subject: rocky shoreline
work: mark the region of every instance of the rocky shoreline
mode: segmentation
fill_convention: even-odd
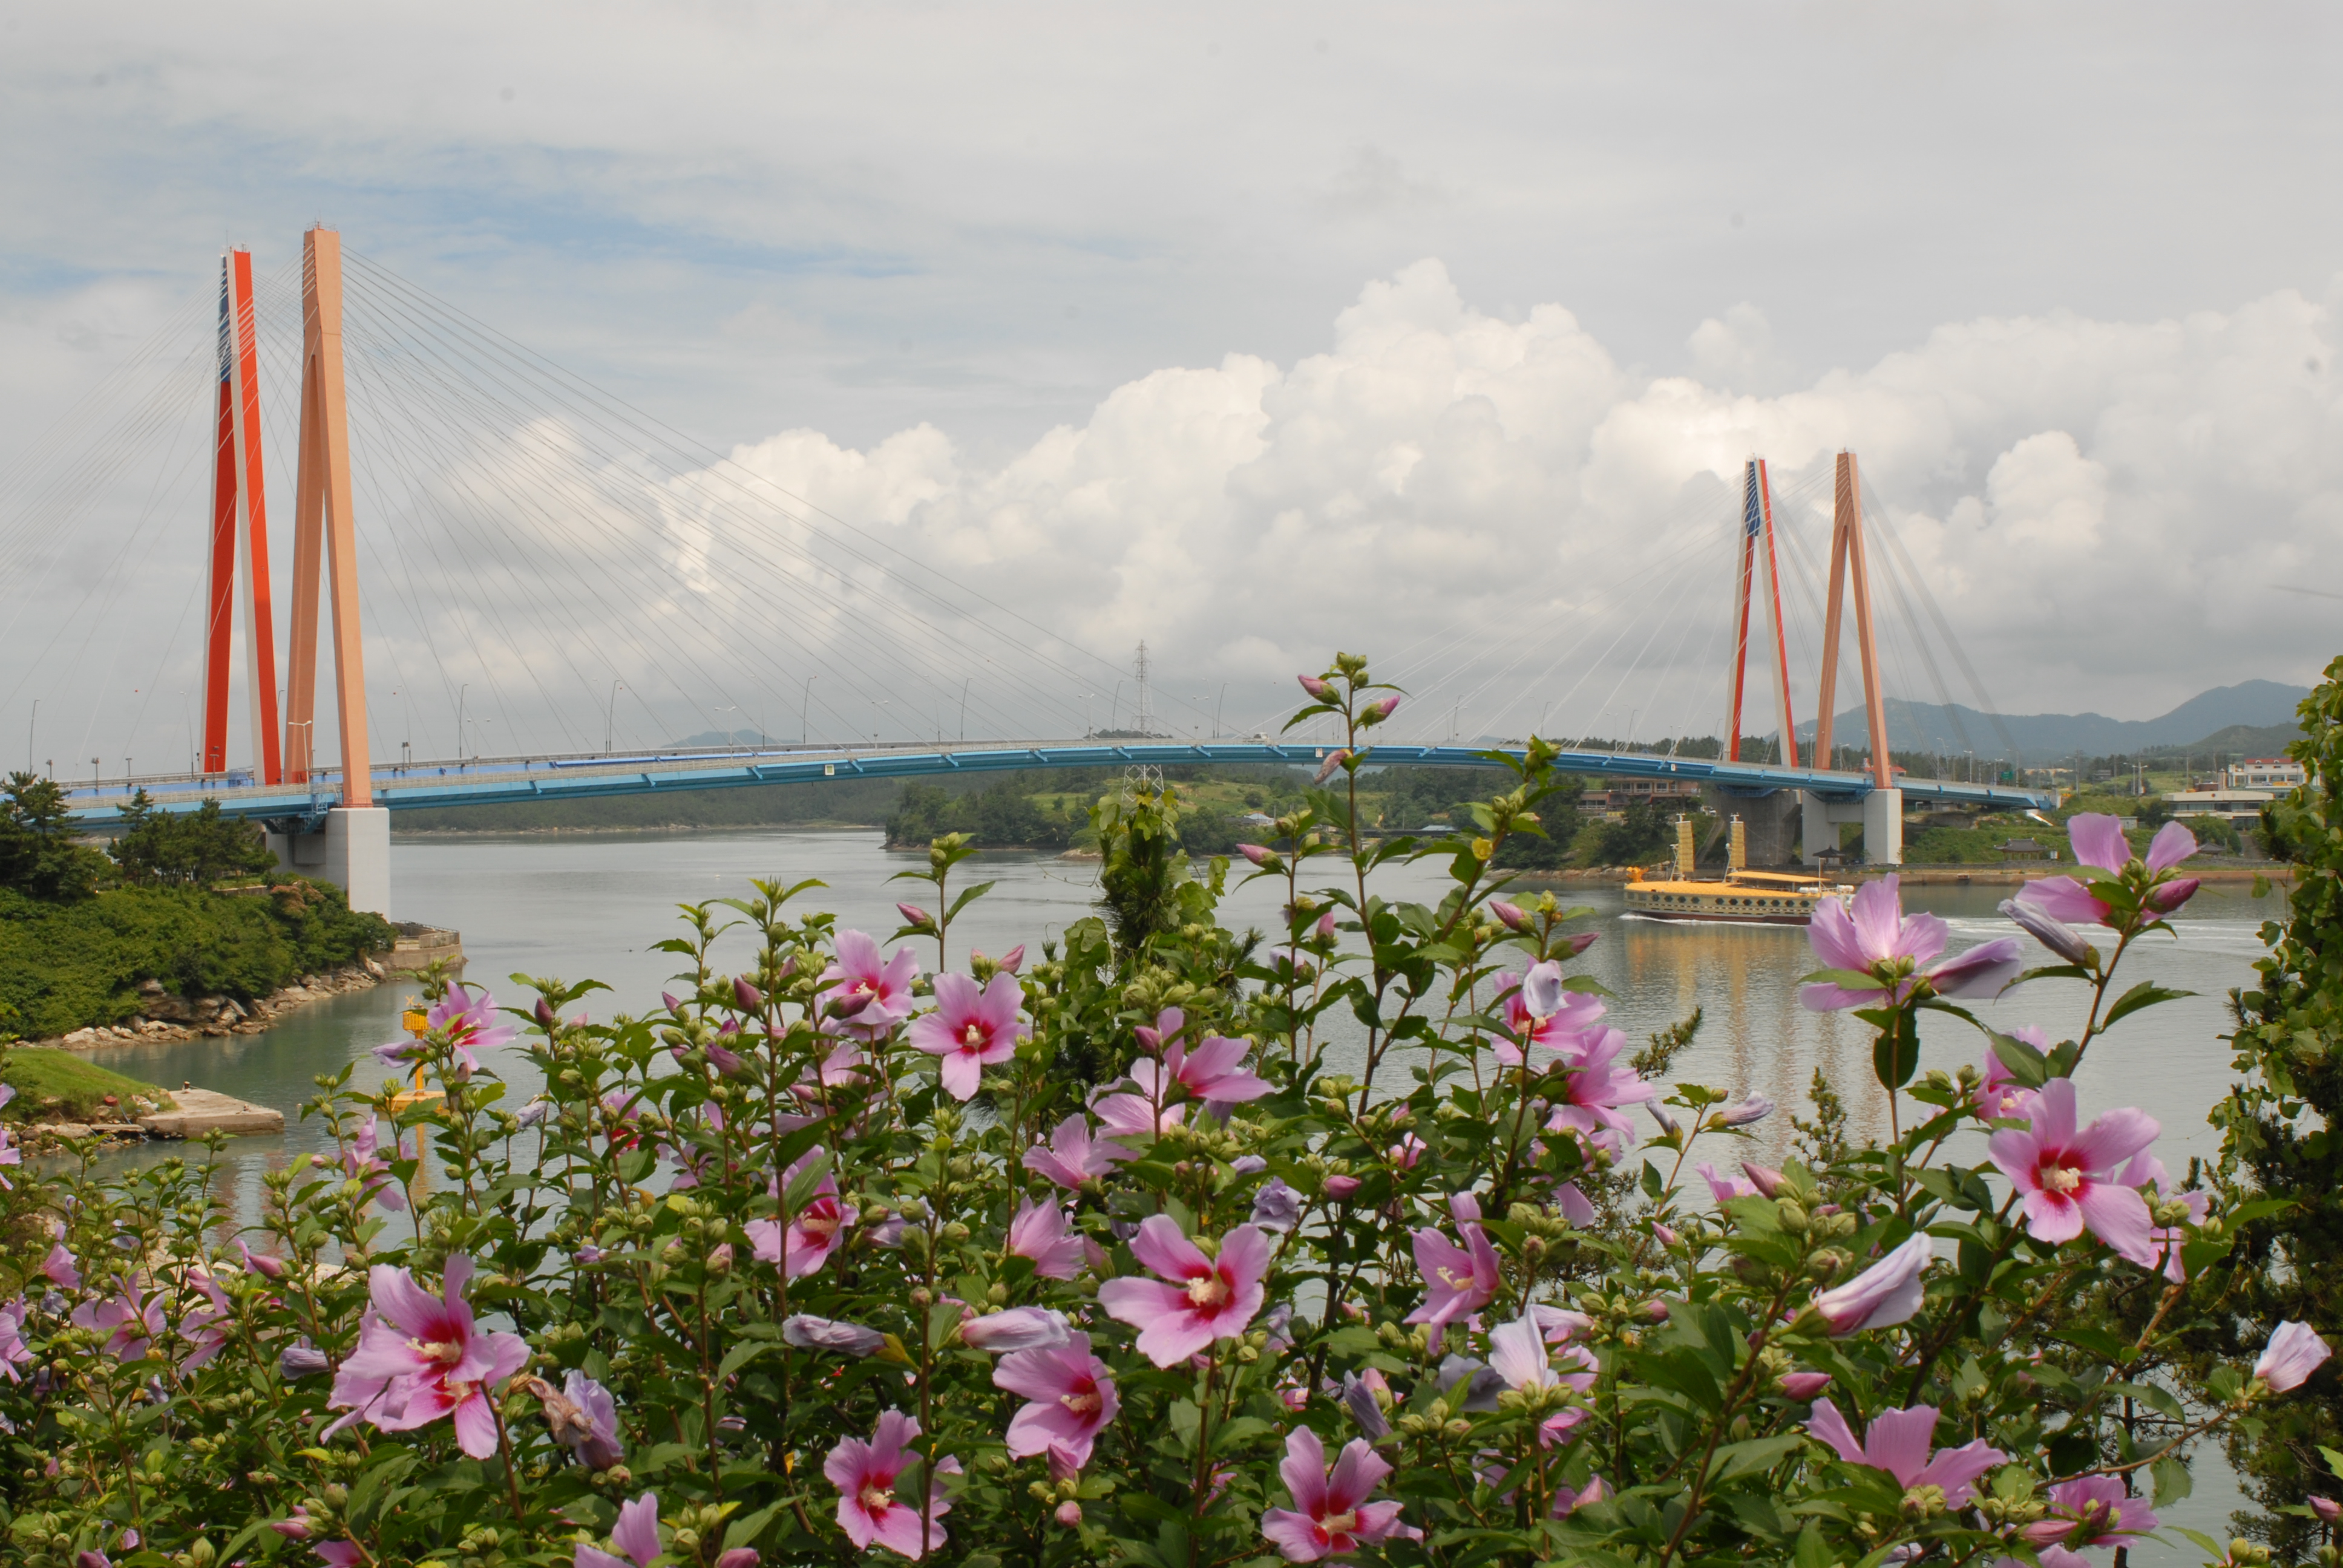
[[[25,1041],[26,1045],[70,1050],[85,1050],[127,1043],[180,1041],[201,1036],[260,1033],[283,1015],[337,995],[367,990],[383,982],[393,972],[380,962],[368,959],[298,979],[295,983],[247,1005],[226,996],[178,997],[152,979],[141,984],[141,1011],[120,1025],[86,1027],[58,1037]]]

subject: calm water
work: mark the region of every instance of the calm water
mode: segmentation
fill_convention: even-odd
[[[748,893],[748,878],[820,879],[805,906],[836,910],[842,926],[891,931],[898,897],[919,901],[916,885],[888,882],[891,872],[924,867],[924,854],[887,854],[876,831],[736,833],[395,840],[391,860],[397,914],[463,931],[470,981],[518,1000],[509,973],[599,979],[614,989],[589,1000],[596,1016],[651,1009],[679,962],[651,945],[681,931],[676,905]],[[1785,1111],[1761,1127],[1754,1152],[1778,1156],[1818,1067],[1846,1099],[1860,1133],[1884,1133],[1886,1121],[1863,1025],[1798,1007],[1795,981],[1815,966],[1802,930],[1781,928],[1665,925],[1623,917],[1614,890],[1572,887],[1560,896],[1593,907],[1600,938],[1582,964],[1616,993],[1611,1016],[1637,1038],[1704,1007],[1705,1024],[1670,1077],[1770,1095]],[[2139,1104],[2164,1127],[2157,1151],[2177,1176],[2190,1154],[2212,1155],[2219,1141],[2204,1119],[2229,1084],[2226,991],[2249,980],[2260,922],[2283,907],[2240,886],[2204,890],[2177,920],[2178,939],[2151,939],[2127,964],[2124,985],[2144,978],[2198,994],[2134,1017],[2092,1050],[2077,1075],[2086,1115],[2108,1105]],[[412,990],[391,985],[309,1007],[266,1035],[107,1050],[97,1060],[128,1074],[173,1086],[185,1080],[288,1111],[283,1138],[238,1140],[223,1173],[247,1213],[256,1211],[258,1173],[269,1164],[329,1143],[318,1123],[291,1121],[318,1075],[397,1035],[397,1011]],[[962,869],[998,884],[954,926],[953,956],[1039,943],[1091,910],[1096,863],[1006,854],[972,859]],[[2087,998],[2080,987],[2054,982],[2022,988],[1981,1011],[1998,1027],[2036,1022],[2061,1039],[2079,1029]],[[1956,948],[2011,931],[1993,908],[2007,889],[1913,888],[1906,902],[1946,919]],[[2170,1518],[2224,1536],[2235,1493],[2210,1452],[2199,1461],[2199,1493]],[[1923,1031],[1924,1068],[1981,1060],[1980,1037],[1955,1018],[1931,1017]],[[1282,882],[1261,881],[1223,905],[1228,924],[1273,926]],[[1386,897],[1435,900],[1446,884],[1437,863],[1392,869],[1377,886]],[[738,932],[719,943],[719,964],[745,969],[752,941]],[[512,1060],[515,1104],[538,1088],[525,1062]],[[2141,1563],[2168,1560],[2151,1547],[2133,1554]],[[357,1081],[373,1082],[381,1071],[367,1060]]]

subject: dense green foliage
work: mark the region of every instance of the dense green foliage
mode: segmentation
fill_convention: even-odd
[[[2199,1287],[2225,1307],[2199,1344],[2204,1354],[2215,1357],[2273,1322],[2294,1317],[2325,1328],[2343,1323],[2343,658],[2337,659],[2299,709],[2302,735],[2288,753],[2304,763],[2310,781],[2265,810],[2265,837],[2295,869],[2286,920],[2263,928],[2270,953],[2257,964],[2257,982],[2232,995],[2239,1020],[2234,1065],[2242,1081],[2215,1115],[2226,1129],[2221,1176],[2240,1193],[2286,1195],[2291,1207],[2246,1228],[2230,1271]],[[2266,1508],[2298,1507],[2313,1492],[2334,1495],[2343,1485],[2334,1450],[2343,1431],[2343,1385],[2329,1374],[2315,1381],[2308,1399],[2275,1416],[2268,1430],[2232,1441],[2231,1457]],[[2271,1512],[2268,1534],[2292,1556],[2318,1533],[2311,1521]]]
[[[1080,809],[1044,809],[1033,796],[1034,781],[1025,774],[1001,776],[975,792],[953,792],[935,785],[911,781],[904,785],[894,812],[886,819],[887,841],[890,848],[924,847],[939,836],[964,833],[983,848],[1062,850],[1072,846],[1088,823]]]
[[[257,824],[224,817],[216,800],[206,799],[195,813],[157,812],[145,789],[139,789],[123,812],[125,827],[106,849],[127,883],[206,886],[275,869],[276,861]]]
[[[21,771],[11,774],[0,797],[0,892],[15,892],[34,899],[64,902],[87,898],[109,869],[105,857],[75,841],[63,789],[55,783]]]
[[[350,910],[339,887],[296,879],[267,890],[226,893],[180,887],[120,888],[70,902],[45,901],[0,890],[0,1032],[41,1039],[88,1025],[115,1023],[140,1011],[139,982],[151,979],[180,996],[221,995],[245,1001],[277,990],[302,975],[341,965],[391,945],[392,932],[379,916]]]

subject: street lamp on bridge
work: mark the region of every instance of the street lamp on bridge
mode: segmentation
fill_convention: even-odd
[[[606,706],[606,732],[604,755],[608,756],[612,749],[612,732],[614,721],[615,699],[617,691],[623,689],[623,681],[614,679]]]

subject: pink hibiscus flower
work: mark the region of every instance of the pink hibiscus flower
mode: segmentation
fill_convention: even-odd
[[[2145,1534],[2157,1529],[2158,1522],[2147,1499],[2126,1495],[2123,1482],[2113,1476],[2087,1476],[2053,1484],[2047,1491],[2048,1516],[2024,1527],[2022,1534],[2027,1541],[2046,1550],[2124,1544],[2123,1536]]]
[[[1078,1113],[1061,1121],[1047,1143],[1030,1148],[1021,1158],[1025,1168],[1068,1190],[1078,1189],[1085,1181],[1107,1173],[1116,1162],[1136,1160],[1137,1154],[1117,1143],[1092,1138],[1088,1120]]]
[[[1874,984],[1857,987],[1833,982],[1810,983],[1800,990],[1803,1005],[1816,1011],[1900,1004],[1922,980],[1941,996],[1992,996],[2023,970],[2017,940],[2006,937],[1985,942],[1955,957],[1930,963],[1945,948],[1949,931],[1942,920],[1927,912],[1907,917],[1901,912],[1897,877],[1892,875],[1864,885],[1854,897],[1852,911],[1835,900],[1825,900],[1815,909],[1808,934],[1812,949],[1827,968],[1870,976]]]
[[[1535,1315],[1527,1315],[1493,1329],[1489,1336],[1489,1365],[1512,1388],[1527,1392],[1565,1387],[1583,1394],[1594,1385],[1600,1362],[1582,1346],[1564,1345],[1561,1359],[1575,1370],[1559,1373],[1554,1367],[1547,1346],[1547,1335]],[[1543,1448],[1562,1441],[1588,1413],[1583,1407],[1574,1406],[1552,1412],[1541,1423],[1537,1438]],[[1572,1328],[1564,1324],[1560,1332],[1566,1339]]]
[[[1604,1000],[1594,994],[1555,988],[1553,996],[1528,994],[1522,977],[1508,972],[1498,975],[1493,981],[1512,1039],[1495,1040],[1492,1052],[1503,1066],[1519,1066],[1523,1060],[1520,1040],[1554,1052],[1567,1050],[1597,1027],[1606,1010]],[[1532,1001],[1550,1003],[1554,1010],[1542,1015],[1532,1010]],[[1558,976],[1560,965],[1552,964]]]
[[[1710,1188],[1715,1201],[1722,1204],[1740,1198],[1759,1195],[1755,1181],[1720,1172],[1714,1163],[1704,1161],[1695,1166],[1695,1170]]]
[[[161,1336],[166,1327],[162,1297],[132,1283],[109,1298],[84,1303],[74,1310],[70,1320],[78,1327],[107,1334],[102,1348],[118,1361],[132,1362],[147,1356],[151,1342]]]
[[[13,1383],[21,1381],[17,1367],[33,1364],[35,1358],[22,1338],[21,1329],[30,1311],[24,1298],[20,1296],[0,1307],[0,1372]]]
[[[894,1493],[898,1480],[920,1457],[906,1447],[920,1432],[919,1422],[895,1410],[880,1414],[872,1440],[843,1439],[826,1456],[823,1473],[840,1492],[837,1522],[858,1550],[867,1551],[875,1543],[913,1561],[946,1543],[947,1533],[939,1521],[951,1511],[939,1476],[961,1473],[957,1459],[938,1460],[930,1477],[925,1509],[899,1501]]]
[[[327,1429],[329,1435],[362,1419],[385,1431],[412,1430],[452,1414],[458,1444],[471,1458],[487,1459],[498,1451],[497,1429],[488,1391],[525,1367],[530,1352],[518,1334],[478,1331],[465,1292],[475,1267],[469,1257],[457,1252],[446,1260],[441,1296],[429,1294],[407,1271],[385,1264],[374,1265],[369,1276],[372,1312],[363,1325],[360,1342],[337,1372],[328,1407],[350,1412]]]
[[[1143,1058],[1131,1063],[1131,1079],[1149,1101],[1159,1105],[1171,1098],[1174,1085],[1186,1090],[1191,1096],[1216,1107],[1257,1099],[1272,1091],[1270,1084],[1243,1069],[1242,1060],[1252,1047],[1246,1040],[1208,1036],[1191,1050],[1176,1040],[1166,1047],[1160,1061]]]
[[[1030,1401],[1012,1418],[1006,1436],[1008,1452],[1017,1459],[1051,1452],[1053,1447],[1063,1448],[1073,1469],[1088,1464],[1096,1435],[1114,1420],[1120,1409],[1116,1387],[1107,1363],[1091,1353],[1089,1335],[1075,1332],[1062,1347],[1021,1351],[1001,1357],[992,1376],[996,1386]]]
[[[1459,1193],[1451,1198],[1451,1211],[1464,1243],[1461,1247],[1450,1241],[1435,1226],[1417,1230],[1413,1236],[1414,1259],[1427,1287],[1426,1300],[1404,1320],[1438,1329],[1457,1319],[1476,1312],[1493,1299],[1501,1279],[1498,1256],[1479,1223],[1480,1209],[1473,1194]]]
[[[937,1008],[913,1020],[909,1030],[909,1041],[919,1050],[942,1058],[940,1074],[945,1089],[962,1102],[976,1094],[983,1068],[1010,1060],[1019,1040],[1030,1032],[1018,1020],[1022,1001],[1021,987],[1013,977],[999,973],[980,990],[971,976],[949,971],[934,977]]]
[[[2031,1128],[1996,1131],[1988,1141],[1987,1153],[2022,1195],[2030,1233],[2038,1240],[2058,1244],[2078,1237],[2086,1227],[2122,1256],[2146,1268],[2158,1264],[2150,1239],[2151,1216],[2138,1191],[2117,1180],[2116,1170],[2151,1144],[2161,1130],[2155,1120],[2135,1108],[2110,1111],[2078,1132],[2073,1081],[2056,1078],[2044,1085],[2032,1110]]]
[[[627,1568],[630,1560],[636,1568],[649,1568],[661,1552],[658,1518],[657,1493],[648,1492],[633,1501],[621,1503],[610,1543],[625,1555],[618,1556],[581,1543],[575,1548],[572,1568]]]
[[[817,1004],[826,1015],[822,1029],[871,1041],[885,1037],[910,1013],[913,1005],[912,985],[918,975],[917,958],[907,946],[882,964],[875,940],[864,932],[849,930],[838,933],[835,961],[820,974],[818,981],[830,988],[817,994]],[[857,1008],[849,1017],[828,1017],[829,1010],[842,1003]]]
[[[1169,1216],[1158,1214],[1143,1220],[1131,1245],[1135,1257],[1164,1282],[1131,1277],[1111,1280],[1101,1285],[1097,1298],[1111,1317],[1141,1330],[1136,1347],[1159,1367],[1172,1367],[1218,1340],[1241,1336],[1263,1304],[1270,1249],[1266,1234],[1251,1224],[1238,1226],[1222,1237],[1215,1257],[1208,1258]]]
[[[1847,1462],[1886,1472],[1905,1489],[1933,1484],[1943,1489],[1947,1507],[1956,1510],[1968,1505],[1975,1481],[2009,1456],[1977,1439],[1960,1447],[1930,1452],[1939,1413],[1934,1407],[1918,1406],[1879,1413],[1870,1423],[1860,1442],[1831,1400],[1816,1402],[1807,1429]]]
[[[2112,877],[2121,876],[2135,859],[2118,818],[2107,814],[2087,813],[2076,816],[2069,821],[2070,843],[2077,864],[2090,866]],[[2061,922],[2108,924],[2112,907],[2089,891],[2086,881],[2064,876],[2027,882],[2016,900]],[[2176,820],[2160,829],[2144,860],[2148,875],[2160,876],[2195,854],[2198,847],[2191,831]],[[2196,890],[2196,879],[2167,882],[2149,895],[2156,911],[2167,913],[2180,907]]]
[[[1659,1088],[1637,1078],[1630,1066],[1616,1060],[1628,1040],[1623,1030],[1610,1029],[1562,1048],[1564,1071],[1548,1089],[1559,1094],[1559,1101],[1545,1128],[1549,1131],[1574,1131],[1615,1154],[1624,1154],[1634,1123],[1621,1108],[1655,1099]]]
[[[744,1227],[752,1242],[752,1256],[760,1261],[782,1264],[787,1278],[795,1279],[819,1270],[840,1244],[857,1217],[854,1210],[841,1203],[834,1177],[825,1170],[811,1196],[784,1229],[779,1220],[750,1220]],[[796,1161],[769,1190],[777,1199],[783,1195],[795,1179],[825,1152],[819,1145]]]
[[[1063,1210],[1054,1201],[1039,1205],[1023,1198],[1008,1231],[1008,1252],[1034,1261],[1036,1274],[1057,1280],[1071,1280],[1081,1271],[1085,1257],[1082,1236],[1073,1231]]]
[[[1110,1094],[1097,1100],[1092,1108],[1101,1122],[1101,1135],[1113,1140],[1132,1139],[1150,1141],[1183,1121],[1187,1107],[1183,1104],[1160,1109],[1151,1100],[1127,1092]]]
[[[351,1146],[343,1149],[342,1159],[347,1177],[362,1181],[364,1197],[380,1203],[385,1210],[404,1211],[406,1204],[404,1191],[389,1169],[389,1161],[377,1153],[385,1142],[385,1124],[371,1118],[358,1126]],[[388,1140],[390,1160],[403,1161],[410,1157],[395,1136]]]
[[[1420,1533],[1401,1523],[1402,1504],[1394,1501],[1369,1502],[1370,1495],[1393,1469],[1364,1440],[1354,1439],[1344,1447],[1330,1473],[1322,1442],[1312,1429],[1299,1425],[1288,1435],[1285,1456],[1279,1466],[1295,1507],[1269,1509],[1262,1515],[1262,1532],[1291,1562],[1312,1562],[1356,1551],[1359,1547],[1399,1534],[1413,1540]]]
[[[459,1082],[478,1069],[475,1050],[505,1045],[519,1035],[517,1025],[499,1024],[492,994],[484,988],[475,998],[459,983],[428,1011],[427,1021],[430,1030],[445,1031],[455,1049],[460,1066]]]

